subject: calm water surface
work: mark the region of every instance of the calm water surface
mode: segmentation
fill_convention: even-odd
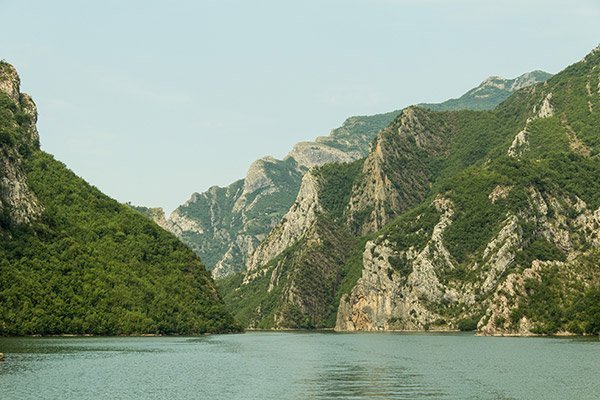
[[[598,340],[538,338],[495,338],[458,334],[346,334],[320,333],[248,333],[241,335],[219,335],[197,338],[175,337],[119,338],[0,338],[0,352],[5,352],[6,360],[0,364],[0,398],[4,400],[51,399],[171,399],[520,399],[600,399],[600,344]]]

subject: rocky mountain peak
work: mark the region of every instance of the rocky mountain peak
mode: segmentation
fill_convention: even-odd
[[[0,61],[0,92],[2,92],[9,96],[13,101],[18,102],[20,93],[20,79],[18,74],[15,68],[10,64],[4,61]]]

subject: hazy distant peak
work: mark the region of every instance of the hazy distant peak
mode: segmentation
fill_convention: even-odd
[[[530,86],[545,81],[550,78],[552,74],[539,70],[535,70],[521,75],[510,80],[500,76],[491,76],[482,81],[478,86],[470,90],[460,97],[455,99],[451,99],[444,102],[435,104],[425,103],[419,104],[419,106],[438,111],[442,111],[462,109],[469,109],[478,110],[493,109],[500,103],[507,98],[514,92],[522,88]]]

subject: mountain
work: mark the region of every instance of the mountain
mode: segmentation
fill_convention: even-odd
[[[282,161],[271,157],[264,157],[252,163],[244,179],[239,180],[224,188],[215,186],[203,193],[194,193],[188,201],[179,207],[166,219],[163,212],[154,212],[152,217],[161,224],[166,221],[166,227],[197,253],[212,271],[215,278],[222,277],[244,269],[248,258],[294,202],[299,189],[302,176],[311,167],[339,161],[352,161],[363,157],[368,153],[369,145],[378,130],[382,129],[390,123],[400,111],[368,116],[359,116],[348,118],[341,127],[333,130],[329,136],[319,137],[313,142],[302,142],[297,144]]]
[[[514,79],[507,79],[497,76],[491,76],[486,79],[478,86],[472,89],[457,99],[451,99],[438,104],[422,103],[417,106],[436,111],[450,111],[462,109],[479,110],[487,110],[492,109],[505,100],[513,93],[518,90],[549,79],[553,75],[543,71],[536,70],[531,72],[526,73]]]
[[[273,328],[278,329],[327,327],[342,331],[369,330],[478,330],[480,334],[515,335],[558,333],[598,333],[600,329],[600,180],[600,47],[581,60],[544,82],[519,89],[493,110],[436,111],[416,106],[405,108],[388,127],[380,131],[368,155],[362,160],[310,169],[304,176],[296,201],[251,257],[246,271],[221,281],[225,299],[241,323],[250,328]]]
[[[175,237],[135,211],[106,196],[77,176],[64,165],[40,149],[36,126],[37,114],[36,106],[29,96],[19,91],[20,80],[15,69],[6,62],[0,62],[0,335],[61,334],[99,334],[103,335],[143,333],[171,334],[196,334],[208,332],[224,332],[238,329],[231,316],[227,311],[210,275],[195,255]]]
[[[200,256],[217,279],[245,269],[258,246],[292,205],[298,193],[302,177],[309,168],[335,162],[351,162],[365,157],[378,132],[386,127],[399,115],[400,110],[377,115],[349,117],[339,128],[332,130],[328,136],[319,137],[313,142],[303,142],[296,144],[284,160],[279,160],[269,157],[257,160],[251,165],[245,178],[236,182],[225,188],[213,187],[203,194],[194,193],[188,201],[173,212],[164,226],[165,216],[159,212],[154,214],[155,221],[174,233]],[[514,79],[490,78],[481,85],[465,94],[459,102],[451,100],[436,106],[454,109],[482,109],[493,108],[508,96],[510,92],[546,79],[552,75],[539,71],[535,71]]]

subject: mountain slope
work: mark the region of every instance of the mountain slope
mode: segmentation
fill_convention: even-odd
[[[346,247],[345,256],[337,261],[337,280],[324,285],[338,310],[335,325],[337,330],[376,330],[475,329],[485,334],[515,334],[548,333],[562,331],[594,333],[600,326],[590,304],[597,298],[599,283],[600,186],[596,176],[600,176],[599,53],[597,49],[583,60],[545,82],[518,90],[495,110],[439,112],[413,107],[404,110],[389,127],[379,133],[375,145],[360,168],[341,185],[347,191],[336,195],[335,212],[323,204],[329,185],[315,185],[310,197],[302,187],[295,205],[258,248],[237,288],[224,292],[231,305],[252,304],[254,308],[244,312],[251,324],[260,319],[260,327],[294,328],[298,321],[317,321],[316,326],[335,326],[329,316],[314,320],[313,294],[286,295],[296,284],[272,277],[298,275],[308,279],[320,265],[310,262],[338,252],[336,245],[323,246],[323,253],[304,258],[310,267],[279,264],[280,257],[299,260],[310,241],[332,243],[343,237],[343,247],[356,242],[356,248]],[[284,310],[291,301],[298,313],[286,320],[281,313],[259,314],[266,304],[272,310]],[[329,235],[324,239],[311,228],[327,221]],[[341,166],[328,174],[342,176],[347,167]],[[270,296],[249,287],[267,286]]]
[[[0,335],[53,334],[104,334],[163,333],[193,334],[237,330],[231,315],[227,313],[212,280],[197,257],[174,237],[135,211],[109,198],[77,176],[54,158],[40,150],[35,124],[37,116],[35,105],[27,95],[20,93],[18,76],[12,65],[2,62],[0,68],[0,208]]]

